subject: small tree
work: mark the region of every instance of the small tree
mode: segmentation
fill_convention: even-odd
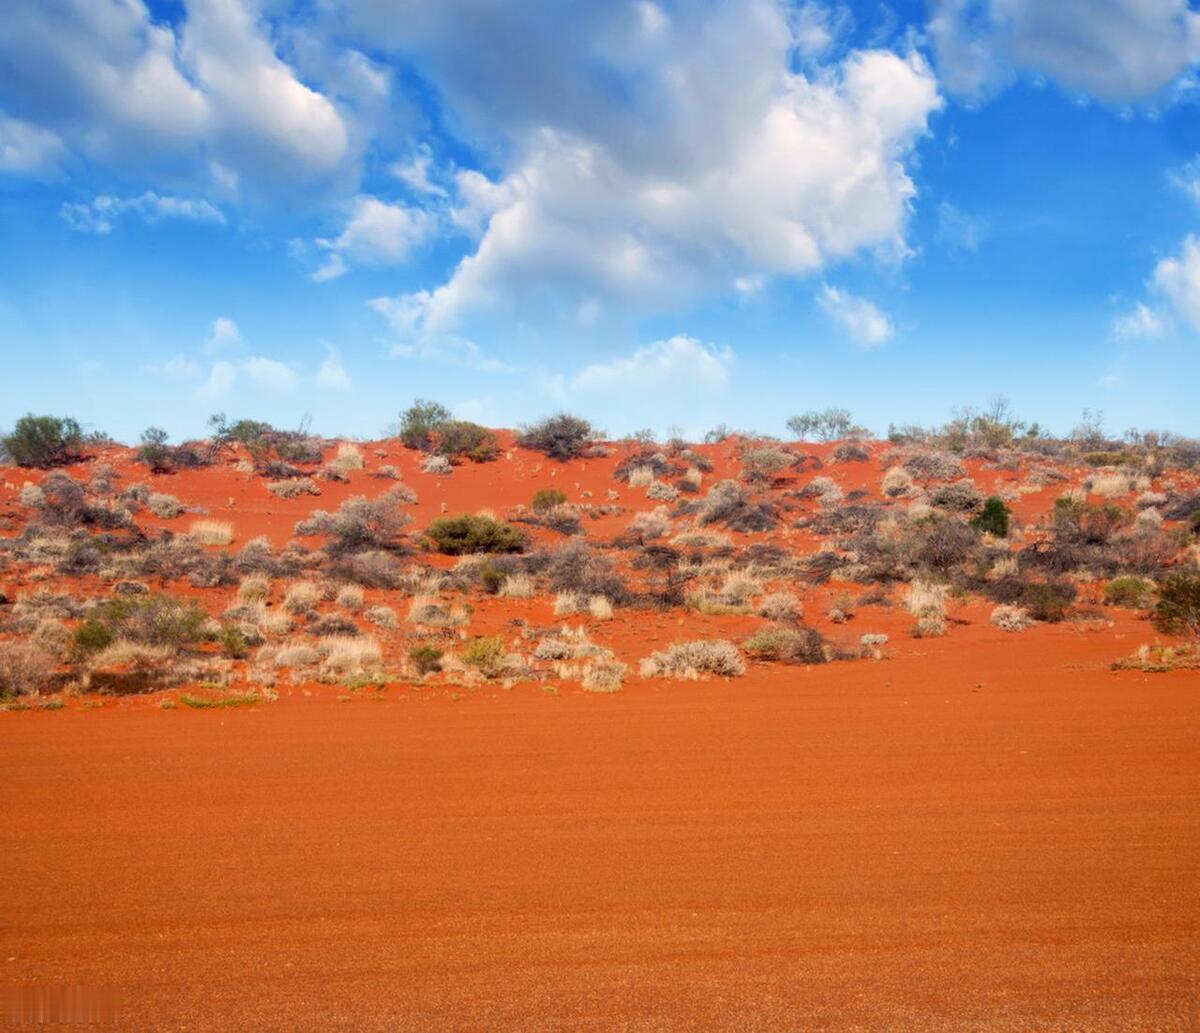
[[[439,403],[416,398],[412,406],[400,414],[399,438],[406,447],[427,451],[432,447],[434,433],[452,420],[452,415],[449,409]]]
[[[72,462],[80,458],[84,441],[82,429],[77,421],[70,417],[36,416],[29,414],[17,420],[12,432],[0,439],[7,454],[19,466],[44,468]]]
[[[1200,638],[1200,577],[1186,574],[1174,574],[1165,579],[1159,587],[1159,599],[1153,617],[1156,627],[1165,633]]]
[[[800,440],[810,440],[815,439],[826,442],[864,434],[865,430],[853,423],[850,412],[841,408],[828,408],[821,411],[809,411],[793,417],[787,421],[787,428]]]
[[[565,413],[559,413],[523,429],[517,440],[518,444],[526,448],[544,453],[550,458],[562,461],[570,460],[582,454],[595,433],[594,428],[587,420]]]
[[[141,462],[148,466],[152,473],[163,473],[171,471],[171,449],[167,446],[168,432],[161,428],[152,426],[144,431],[141,436],[141,444],[137,451],[138,457]]]
[[[993,535],[1000,538],[1004,538],[1008,536],[1010,525],[1010,512],[1003,500],[996,496],[991,496],[985,501],[982,511],[972,519],[971,524],[979,530]]]

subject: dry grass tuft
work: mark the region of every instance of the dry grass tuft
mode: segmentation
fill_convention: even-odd
[[[200,543],[207,546],[226,546],[232,543],[234,539],[232,524],[226,522],[209,519],[201,519],[193,522],[190,527],[189,534]]]

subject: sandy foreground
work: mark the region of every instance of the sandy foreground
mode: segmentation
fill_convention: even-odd
[[[136,1030],[1195,1030],[1200,1022],[1200,677],[1108,672],[1085,636],[1061,629],[1036,649],[993,642],[943,654],[933,668],[918,652],[880,663],[845,664],[731,681],[646,683],[612,697],[525,688],[448,700],[389,694],[380,701],[295,696],[248,712],[169,712],[144,708],[4,715],[0,773],[5,789],[0,844],[8,869],[0,888],[0,946],[8,995],[80,993],[115,1006],[117,1028]]]

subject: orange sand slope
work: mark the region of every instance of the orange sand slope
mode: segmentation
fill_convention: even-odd
[[[9,714],[0,765],[6,795],[0,843],[9,870],[0,887],[0,944],[9,986],[109,988],[125,1030],[730,1030],[1177,1031],[1200,1029],[1200,679],[1194,674],[1110,673],[1088,636],[1062,627],[1018,648],[998,637],[940,655],[935,671],[918,650],[882,663],[841,664],[731,681],[649,683],[635,693],[547,695],[535,689],[424,703],[403,694],[347,705],[318,694],[245,711],[171,712],[135,708]]]

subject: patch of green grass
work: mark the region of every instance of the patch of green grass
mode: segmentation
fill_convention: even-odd
[[[205,709],[232,708],[256,705],[262,701],[262,697],[256,694],[223,697],[215,699],[196,697],[185,694],[181,694],[178,701],[185,706],[194,709]]]

